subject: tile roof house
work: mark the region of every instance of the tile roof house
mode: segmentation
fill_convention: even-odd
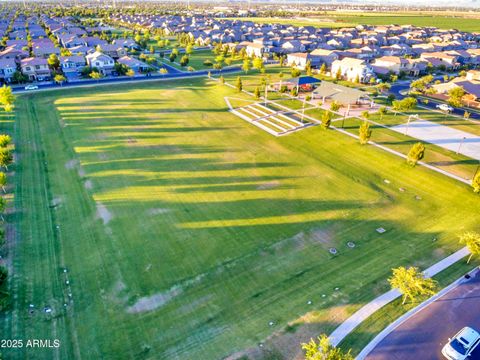
[[[100,52],[96,51],[96,52],[86,55],[86,60],[88,65],[92,68],[96,68],[104,75],[106,75],[111,74],[114,68],[115,61],[109,56]]]
[[[51,75],[47,60],[42,58],[29,57],[31,58],[22,59],[20,63],[21,70],[23,74],[27,76],[29,80],[36,81],[46,81],[51,79]]]
[[[15,59],[0,59],[0,81],[7,83],[11,82],[13,75],[17,70],[17,65]]]
[[[135,58],[129,56],[125,56],[118,59],[118,63],[126,65],[136,73],[141,73],[147,71],[151,68],[150,67],[149,65]]]
[[[341,60],[337,60],[332,63],[331,72],[332,76],[334,76],[339,72],[344,79],[351,81],[359,81],[363,83],[368,82],[374,75],[372,67],[364,60],[346,57]]]

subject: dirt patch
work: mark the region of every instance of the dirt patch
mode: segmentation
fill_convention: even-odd
[[[154,216],[152,215],[157,215],[164,214],[170,212],[170,209],[164,208],[153,208],[148,210],[148,214]]]
[[[128,137],[127,142],[129,144],[133,144],[137,143],[137,140],[136,139],[132,137]]]
[[[110,211],[106,208],[106,206],[99,202],[98,201],[96,205],[97,211],[97,217],[101,219],[105,225],[109,223],[113,217],[113,216]]]
[[[51,207],[57,207],[61,205],[63,201],[64,200],[60,197],[56,197],[52,199],[51,203]]]
[[[152,311],[166,304],[174,298],[182,293],[183,291],[180,287],[176,286],[166,292],[156,294],[147,297],[143,297],[139,299],[131,306],[127,308],[127,313],[140,313],[145,312]]]
[[[84,187],[89,190],[93,188],[93,184],[91,180],[86,180],[84,183]]]
[[[273,189],[279,186],[280,184],[280,182],[278,181],[270,181],[272,182],[267,182],[262,184],[257,187],[257,190],[264,190]]]
[[[328,228],[326,229],[317,229],[313,230],[309,233],[309,237],[313,242],[328,246],[329,247],[333,246],[335,244],[334,239],[334,233],[333,229]]]
[[[68,169],[72,169],[76,168],[79,164],[79,161],[76,159],[74,159],[69,161],[65,164],[65,168]]]
[[[266,358],[297,360],[304,360],[304,354],[301,348],[301,343],[307,342],[312,338],[316,338],[319,334],[331,331],[332,324],[338,324],[346,319],[349,314],[344,306],[336,306],[327,311],[314,311],[306,313],[305,315],[290,323],[286,329],[273,334],[262,342],[262,346],[257,345],[244,351],[233,354],[225,359],[236,360],[246,357],[250,360],[262,360]]]

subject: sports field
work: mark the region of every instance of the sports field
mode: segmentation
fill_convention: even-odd
[[[69,90],[22,95],[17,102],[16,123],[4,122],[1,126],[16,139],[15,194],[15,213],[8,218],[16,226],[9,247],[14,269],[12,310],[2,316],[0,326],[4,338],[59,338],[62,342],[60,349],[27,350],[4,350],[7,359],[125,358],[138,359],[217,359],[254,347],[271,335],[286,330],[293,339],[284,346],[294,352],[305,338],[329,331],[361,305],[386,290],[391,267],[413,264],[425,268],[458,248],[457,234],[478,225],[478,200],[469,187],[422,168],[410,168],[399,159],[333,131],[322,130],[318,125],[278,139],[228,112],[224,96],[240,96],[233,89],[202,79]],[[330,247],[339,250],[336,256],[329,254]],[[375,229],[382,227],[387,231],[380,235]]]

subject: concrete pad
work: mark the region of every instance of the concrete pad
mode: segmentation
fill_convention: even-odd
[[[473,159],[480,160],[480,136],[479,136],[447,126],[424,120],[416,120],[418,121],[413,121],[408,125],[404,124],[391,127],[391,129],[398,132],[444,148],[454,152],[458,152]]]

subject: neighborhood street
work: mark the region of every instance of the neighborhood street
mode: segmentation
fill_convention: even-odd
[[[478,269],[470,279],[465,279],[461,284],[420,311],[405,321],[377,345],[374,349],[365,359],[370,360],[410,360],[414,359],[429,360],[438,360],[444,358],[441,352],[442,347],[463,327],[469,326],[480,332],[480,272]],[[480,346],[472,355],[468,360],[480,360]]]

